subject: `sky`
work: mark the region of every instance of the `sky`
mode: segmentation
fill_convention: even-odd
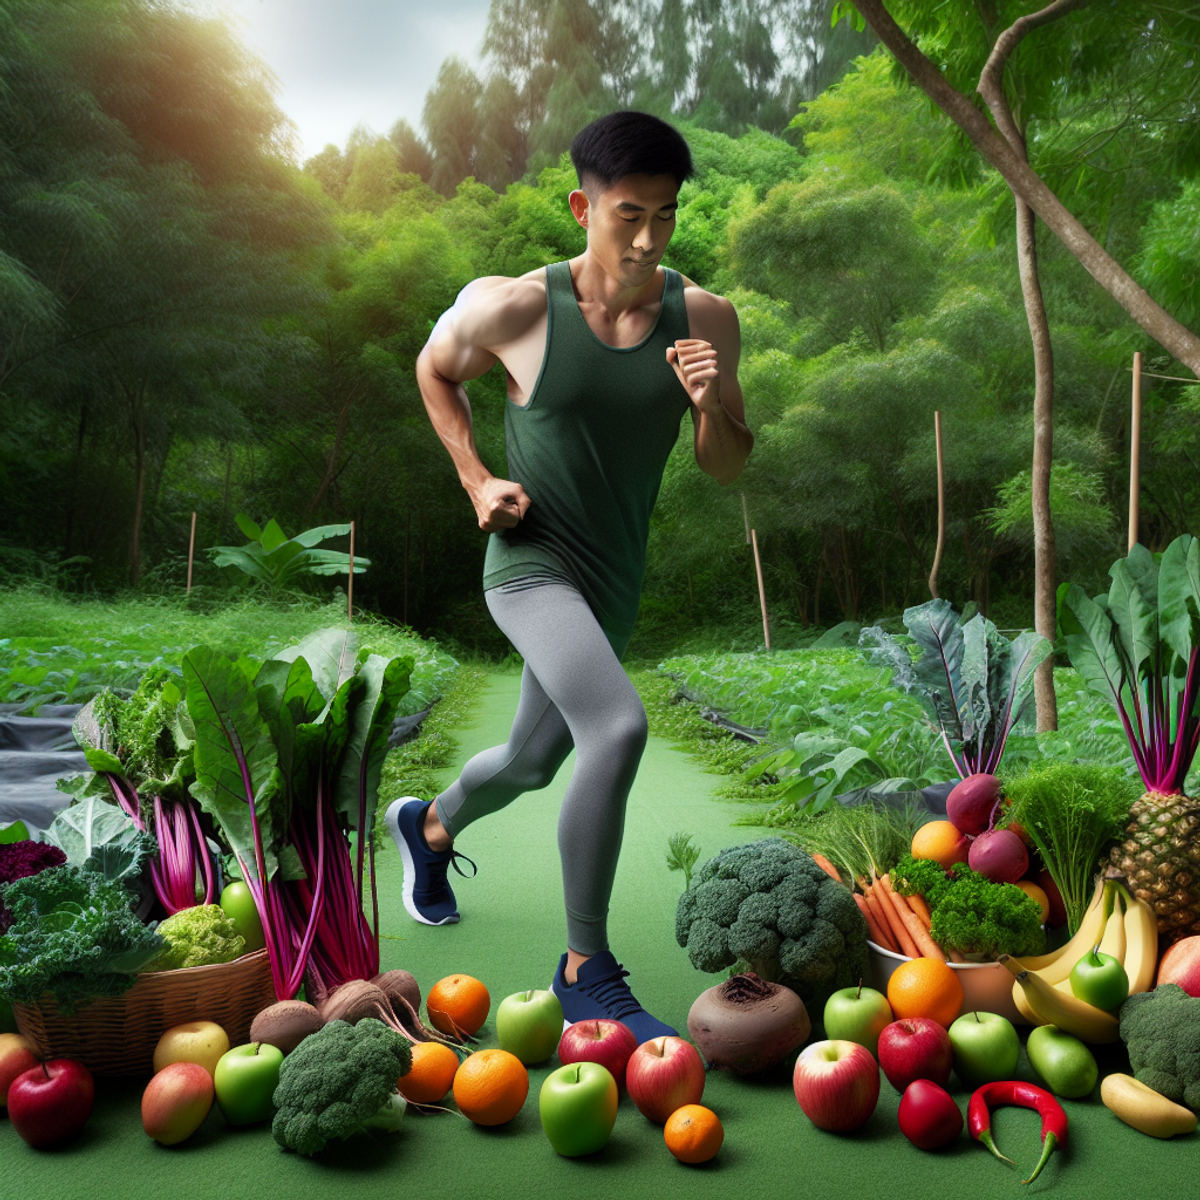
[[[300,160],[310,157],[331,142],[341,146],[354,126],[361,123],[384,135],[398,118],[404,117],[420,134],[423,101],[444,59],[456,53],[479,73],[481,62],[478,51],[485,29],[490,0],[194,0],[193,8],[228,13],[242,42],[268,64],[280,82],[276,102],[297,126]]]

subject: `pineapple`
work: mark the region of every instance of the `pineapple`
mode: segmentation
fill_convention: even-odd
[[[1157,916],[1160,935],[1168,944],[1200,932],[1200,801],[1178,794],[1171,795],[1150,790],[1133,805],[1125,839],[1112,850],[1111,861],[1126,877],[1134,895],[1152,906]]]

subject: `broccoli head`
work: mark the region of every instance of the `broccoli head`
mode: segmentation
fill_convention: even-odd
[[[1200,997],[1192,997],[1179,985],[1163,983],[1151,991],[1131,995],[1120,1008],[1119,1035],[1127,1047],[1131,1068],[1136,1079],[1171,1100],[1200,1110]]]
[[[676,937],[697,969],[714,973],[729,967],[756,972],[762,979],[780,983],[797,992],[808,1008],[822,1003],[832,991],[855,984],[867,975],[867,926],[849,890],[820,869],[809,855],[782,838],[774,837],[724,850],[698,868],[692,887],[681,895],[676,916]]]
[[[322,1151],[330,1140],[345,1139],[361,1131],[394,1128],[396,1081],[411,1068],[411,1042],[379,1020],[365,1017],[353,1025],[336,1019],[304,1039],[284,1060],[273,1099],[276,1109],[272,1130],[276,1142],[307,1157]]]
[[[143,973],[231,962],[245,952],[245,941],[233,922],[217,904],[194,906],[182,909],[162,921],[157,931],[168,942],[164,950],[143,968]]]

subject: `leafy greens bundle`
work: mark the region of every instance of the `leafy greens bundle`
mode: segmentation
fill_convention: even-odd
[[[964,622],[947,600],[936,599],[904,611],[903,620],[910,637],[906,641],[875,626],[863,630],[859,641],[873,663],[891,669],[893,684],[920,699],[940,729],[943,743],[960,778],[976,773],[995,773],[1010,735],[1023,714],[1032,693],[1035,669],[1052,651],[1052,644],[1035,632],[1026,631],[1010,642],[980,613]],[[910,654],[910,644],[915,646],[917,655]]]

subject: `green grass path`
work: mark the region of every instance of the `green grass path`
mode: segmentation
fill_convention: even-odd
[[[377,1140],[351,1139],[310,1162],[280,1151],[266,1129],[229,1130],[216,1110],[189,1143],[166,1150],[145,1138],[137,1112],[141,1083],[100,1082],[95,1116],[78,1142],[55,1153],[34,1153],[0,1120],[0,1200],[98,1200],[135,1195],[140,1200],[292,1200],[296,1197],[417,1198],[424,1200],[652,1196],[657,1200],[771,1196],[903,1200],[931,1197],[1011,1197],[1049,1192],[1064,1199],[1150,1195],[1156,1200],[1195,1200],[1200,1138],[1161,1143],[1124,1127],[1094,1099],[1066,1104],[1071,1122],[1070,1143],[1029,1190],[1021,1187],[1022,1174],[998,1161],[964,1135],[954,1147],[935,1155],[918,1152],[899,1134],[895,1116],[899,1098],[885,1081],[876,1113],[859,1133],[843,1138],[817,1131],[798,1110],[786,1066],[768,1077],[741,1079],[710,1072],[704,1099],[725,1122],[726,1144],[712,1164],[690,1168],[674,1162],[655,1127],[623,1096],[610,1144],[588,1160],[564,1160],[553,1152],[540,1129],[536,1092],[555,1061],[532,1069],[529,1099],[515,1120],[495,1129],[478,1128],[453,1113],[409,1114],[400,1134]],[[399,859],[389,848],[379,862],[384,966],[412,970],[424,992],[441,976],[460,971],[482,978],[496,1003],[514,991],[548,986],[565,938],[555,824],[570,760],[555,783],[467,830],[458,846],[479,865],[476,879],[454,879],[463,921],[434,929],[412,922],[401,905]],[[718,781],[664,741],[652,738],[631,798],[610,918],[610,941],[643,1005],[683,1030],[689,1005],[716,978],[696,972],[674,939],[672,918],[683,879],[664,864],[667,836],[680,828],[693,832],[705,858],[724,846],[755,838],[761,831],[731,824],[745,808],[711,798]],[[470,724],[459,732],[459,762],[504,738],[515,706],[518,678],[493,675]],[[1040,1137],[1037,1117],[1021,1110],[1000,1110],[992,1124],[999,1144],[1027,1172],[1036,1160]],[[494,1020],[488,1020],[480,1045],[494,1045]],[[967,1093],[954,1092],[964,1110]]]

